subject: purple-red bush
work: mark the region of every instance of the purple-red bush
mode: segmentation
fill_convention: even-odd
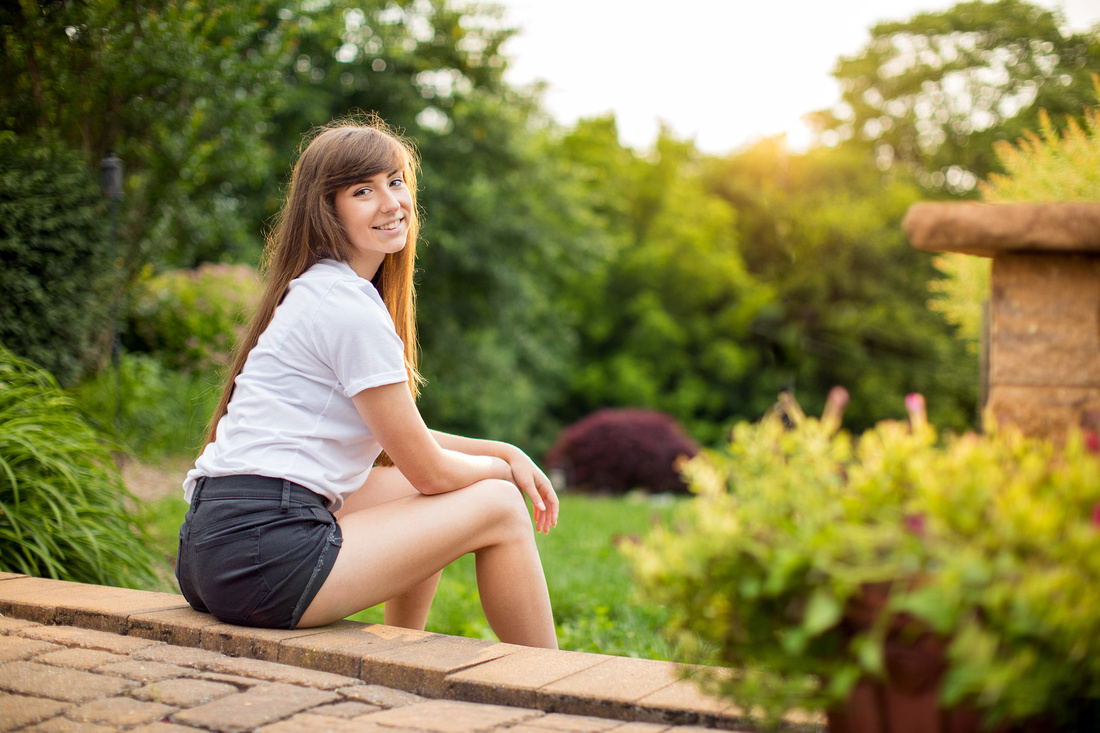
[[[687,487],[675,466],[680,456],[693,457],[699,449],[674,419],[660,412],[642,409],[602,409],[564,429],[545,457],[546,464],[551,471],[563,473],[568,486],[585,490],[621,494],[633,489],[642,489],[652,492],[687,492]]]

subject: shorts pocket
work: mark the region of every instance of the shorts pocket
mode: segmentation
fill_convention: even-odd
[[[183,596],[194,609],[203,612],[207,612],[205,608],[193,586],[191,580],[190,563],[187,559],[191,550],[184,541],[187,526],[185,522],[181,527],[179,534],[179,541],[175,572],[176,579]]]
[[[244,625],[250,625],[248,621],[256,607],[269,595],[270,589],[259,566],[259,550],[260,528],[253,528],[194,543],[194,557],[196,567],[201,569],[195,579],[200,587],[200,594],[209,612],[222,621]]]

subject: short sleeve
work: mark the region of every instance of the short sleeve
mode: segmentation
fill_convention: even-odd
[[[365,389],[407,381],[403,343],[396,332],[389,314],[376,294],[372,297],[364,288],[374,288],[368,281],[361,286],[344,280],[334,284],[321,302],[312,319],[310,330],[310,337],[316,354],[332,370],[340,384],[344,395],[349,398]]]

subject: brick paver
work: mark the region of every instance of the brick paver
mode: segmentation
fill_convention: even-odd
[[[447,686],[446,678],[450,673],[476,665],[513,653],[518,647],[489,641],[439,635],[433,635],[423,640],[410,644],[382,650],[375,654],[364,658],[361,676],[366,681],[413,691],[418,694],[434,697],[446,696]]]
[[[384,709],[378,706],[360,702],[348,701],[344,701],[321,706],[310,711],[314,714],[348,719],[353,718]]]
[[[272,683],[253,688],[240,693],[220,698],[212,702],[177,713],[170,719],[175,722],[227,733],[235,733],[252,730],[267,723],[274,722],[309,708],[337,700],[338,696],[332,692],[276,683]]]
[[[116,727],[97,724],[73,721],[63,717],[57,717],[23,730],[18,733],[113,733],[117,731]]]
[[[257,678],[247,677],[210,672],[195,672],[194,677],[200,679],[229,684],[241,689],[245,689],[266,684],[267,681]]]
[[[0,731],[10,731],[54,717],[70,707],[69,704],[42,698],[0,692]]]
[[[208,669],[213,665],[221,664],[225,658],[222,654],[213,651],[162,644],[149,647],[131,655],[132,659],[170,664],[197,669]]]
[[[669,711],[671,718],[678,714],[685,723],[690,718],[694,724],[709,715],[723,716],[729,713],[741,717],[742,711],[727,701],[711,696],[703,694],[695,683],[687,680],[681,680],[660,689],[638,701],[639,706]]]
[[[287,720],[279,722],[260,728],[257,733],[317,733],[321,731],[328,733],[400,733],[399,729],[374,724],[366,720],[349,720],[337,717],[317,715],[310,713],[302,713],[291,717]]]
[[[43,653],[60,649],[58,645],[42,641],[11,636],[1,636],[0,641],[0,664],[7,662],[28,659]]]
[[[536,708],[540,688],[607,661],[607,656],[575,652],[562,652],[505,645],[512,649],[512,653],[449,674],[446,679],[446,697],[468,701]]]
[[[157,593],[75,583],[65,583],[42,578],[24,577],[3,581],[4,590],[0,600],[0,613],[48,624],[71,625],[122,634],[127,631],[129,614],[187,605],[180,595]]]
[[[108,675],[122,677],[143,683],[184,676],[189,674],[187,669],[176,665],[125,658],[126,661],[99,666],[96,671]]]
[[[22,629],[29,627],[39,625],[34,622],[18,618],[14,618],[0,615],[0,635],[5,635],[15,633]]]
[[[65,717],[77,722],[101,724],[121,727],[153,722],[165,717],[176,711],[175,707],[159,703],[142,701],[126,697],[114,697],[92,701],[66,711]]]
[[[0,665],[0,689],[10,692],[44,697],[60,701],[81,703],[101,697],[117,695],[134,686],[133,682],[120,678],[114,678],[82,671],[50,666],[32,662],[18,661]]]
[[[679,679],[679,667],[673,664],[634,659],[612,657],[599,664],[545,686],[542,690],[549,693],[580,698],[616,701],[632,703],[669,685]]]
[[[188,647],[198,647],[201,642],[201,633],[204,628],[221,623],[210,615],[197,612],[186,605],[185,607],[131,614],[128,619],[128,635]]]
[[[107,632],[69,626],[37,626],[19,632],[22,637],[52,642],[68,646],[99,650],[121,654],[126,654],[158,645],[158,643],[150,640],[129,637]]]
[[[76,648],[77,649],[69,648],[38,655],[35,660],[37,662],[76,669],[89,670],[108,664],[128,660],[125,656],[99,650]]]
[[[343,622],[333,625],[327,634],[304,637],[299,637],[285,640],[280,644],[278,662],[355,677],[360,676],[365,659],[371,659],[382,651],[419,642],[434,636],[426,632],[372,624],[360,624],[349,622]]]
[[[166,723],[162,721],[152,723],[129,729],[127,733],[196,733],[196,729],[171,723]]]
[[[632,722],[623,724],[614,729],[616,733],[662,733],[666,731],[674,730],[678,733],[683,733],[684,729],[680,727],[673,729],[670,725],[662,724],[639,722]]]
[[[621,725],[620,721],[588,716],[580,716],[552,713],[531,721],[527,725],[545,730],[593,733],[617,728]]]
[[[336,691],[343,697],[386,709],[421,703],[426,699],[415,694],[389,688],[379,685],[368,684],[346,688],[342,688]]]
[[[442,733],[470,733],[518,723],[542,716],[541,712],[528,709],[445,700],[433,700],[414,705],[396,708],[371,715],[365,720],[381,725]]]
[[[312,670],[303,669],[283,664],[253,659],[238,658],[221,656],[219,659],[206,664],[204,668],[213,672],[250,677],[267,681],[306,686],[321,689],[334,689],[359,683],[358,679],[350,677]]]
[[[277,661],[281,644],[291,640],[325,633],[325,628],[314,628],[297,630],[263,629],[237,626],[222,623],[202,627],[199,647],[237,657],[245,657],[255,660]]]
[[[177,707],[186,708],[209,702],[231,694],[236,694],[239,690],[233,685],[205,680],[181,678],[183,679],[169,679],[152,683],[131,691],[133,697],[144,701],[160,702]]]
[[[354,622],[298,631],[271,631],[228,626],[189,608],[174,606],[176,595],[122,591],[117,609],[111,603],[113,589],[0,574],[0,611],[25,613],[25,617],[0,616],[0,733],[94,733],[124,729],[130,733],[197,733],[355,731],[394,733],[683,733],[738,727],[737,709],[700,693],[694,684],[682,679],[683,668],[669,663],[544,650]],[[820,715],[796,721],[821,730]]]

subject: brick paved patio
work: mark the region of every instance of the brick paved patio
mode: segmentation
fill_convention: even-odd
[[[0,573],[0,730],[45,733],[122,730],[162,733],[193,731],[289,733],[324,731],[402,731],[547,733],[551,731],[637,733],[689,733],[709,729],[751,730],[751,722],[737,709],[720,700],[702,695],[691,681],[682,679],[683,667],[669,663],[563,651],[557,652],[369,624],[342,622],[321,628],[291,631],[258,630],[224,624],[188,608],[181,596],[71,583]],[[819,718],[792,719],[791,728],[821,729]]]

